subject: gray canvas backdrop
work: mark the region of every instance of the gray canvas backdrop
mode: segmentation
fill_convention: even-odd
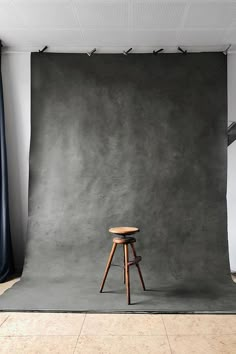
[[[236,309],[234,302],[235,288],[230,279],[226,223],[226,123],[227,117],[226,58],[222,53],[180,54],[165,54],[154,56],[149,54],[119,55],[52,54],[44,53],[34,53],[31,58],[32,86],[32,102],[28,244],[22,281],[14,286],[0,301],[0,307],[7,309],[93,311],[166,311],[179,312],[223,311],[230,312]],[[113,239],[107,230],[112,226],[138,226],[142,230],[137,236],[137,253],[143,256],[141,267],[148,292],[142,292],[135,268],[131,268],[131,307],[126,305],[125,291],[122,279],[122,270],[117,267],[111,268],[103,294],[99,294],[99,288]],[[118,248],[114,263],[122,263],[122,251]]]

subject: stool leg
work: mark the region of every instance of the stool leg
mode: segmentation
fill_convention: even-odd
[[[104,274],[104,275],[101,286],[100,291],[101,293],[102,291],[104,286],[111,264],[116,248],[117,244],[115,243],[114,242],[108,259],[108,260]]]
[[[123,273],[124,283],[125,285],[125,247],[123,244],[123,254],[124,258],[123,256],[124,261],[123,262],[124,268]]]
[[[124,245],[125,251],[125,276],[126,274],[125,278],[127,279],[125,279],[127,295],[127,300],[129,306],[130,304],[130,284],[129,271],[128,260],[129,262],[128,257],[128,244],[126,244]]]
[[[138,263],[137,262],[136,266],[138,270],[139,276],[142,284],[143,290],[146,290],[144,282],[141,271],[141,269]],[[134,245],[135,244],[131,244],[132,249],[134,257],[135,259],[137,255],[136,256],[136,251]]]

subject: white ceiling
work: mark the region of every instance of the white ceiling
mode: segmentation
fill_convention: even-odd
[[[191,51],[216,50],[222,50],[232,43],[231,51],[236,50],[236,1],[218,0],[184,0],[73,0],[0,0],[0,36],[6,49],[10,51],[36,51],[48,44],[49,51],[76,52],[82,52],[96,47],[98,52],[119,52],[130,47],[137,52],[148,52],[161,47],[169,51],[176,51],[177,46],[181,46]]]

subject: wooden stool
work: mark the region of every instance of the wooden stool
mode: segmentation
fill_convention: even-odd
[[[136,251],[134,245],[137,240],[133,237],[129,237],[139,231],[139,229],[135,227],[118,227],[114,228],[109,228],[109,232],[113,234],[119,235],[120,237],[113,237],[113,243],[106,267],[100,290],[102,292],[111,264],[117,245],[119,244],[123,245],[124,257],[124,282],[126,285],[127,299],[129,305],[130,303],[130,286],[129,267],[135,264],[138,270],[139,276],[142,284],[143,290],[145,290],[145,286],[141,271],[139,264],[142,258],[136,255]],[[131,246],[134,258],[132,261],[129,261],[129,254],[128,245]]]

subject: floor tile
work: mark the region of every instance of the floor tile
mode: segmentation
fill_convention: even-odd
[[[169,336],[169,341],[171,346],[172,354],[232,354],[236,353],[236,335],[205,336]]]
[[[139,315],[120,314],[87,314],[82,330],[81,335],[129,335],[133,336],[146,335],[166,335],[166,333],[162,319],[161,315],[147,315],[143,314]]]
[[[1,354],[7,353],[7,354],[11,353],[18,354],[45,354],[49,353],[58,354],[72,354],[75,348],[77,340],[77,336],[26,336],[24,337],[0,337],[0,350]]]
[[[0,336],[40,335],[77,335],[79,334],[84,320],[85,314],[75,314],[53,313],[12,313],[8,318],[2,325],[0,328]]]
[[[183,335],[206,334],[211,334],[215,335],[220,334],[236,334],[236,315],[163,315],[163,319],[168,335]]]
[[[168,340],[166,336],[80,336],[76,347],[75,354],[95,354],[99,353],[106,354],[124,354],[122,353],[131,354],[170,354],[170,350]]]
[[[17,279],[14,279],[4,283],[0,283],[0,295],[2,295],[7,289],[11,288],[14,284],[20,280],[20,278],[15,278]]]

